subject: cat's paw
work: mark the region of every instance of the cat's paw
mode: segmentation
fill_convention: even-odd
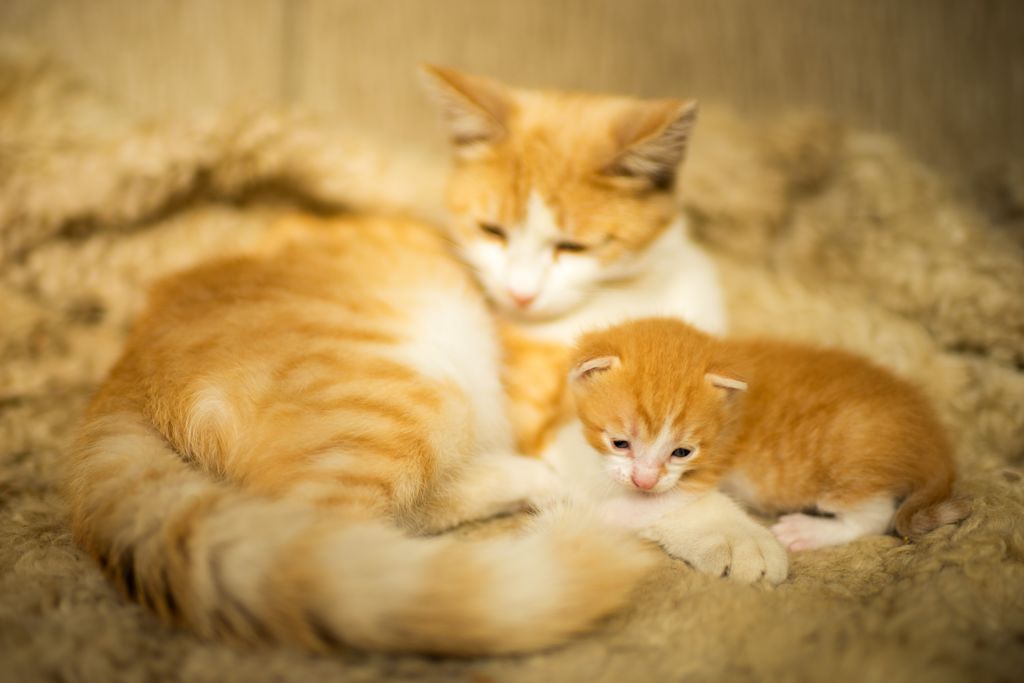
[[[744,583],[750,583],[763,578],[773,585],[784,581],[788,574],[788,558],[786,551],[768,530],[756,523],[752,523],[730,531],[724,535],[731,561],[727,570],[729,578]]]
[[[740,583],[754,583],[762,578],[771,584],[781,583],[788,576],[788,557],[785,550],[768,530],[752,522],[731,528],[717,530],[683,539],[674,539],[674,543],[661,543],[670,554],[684,560],[699,571],[717,576],[725,576]]]
[[[788,577],[788,556],[786,550],[768,530],[759,525],[755,525],[751,533],[733,542],[733,559],[730,577],[742,582],[751,582],[763,578],[773,585],[783,582]]]

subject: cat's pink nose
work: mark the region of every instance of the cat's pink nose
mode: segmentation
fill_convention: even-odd
[[[509,296],[518,308],[527,308],[536,298],[536,293],[526,294],[514,290],[510,289],[507,292]]]
[[[639,488],[643,490],[649,490],[655,486],[659,478],[657,473],[639,472],[633,470],[631,477],[633,483]]]

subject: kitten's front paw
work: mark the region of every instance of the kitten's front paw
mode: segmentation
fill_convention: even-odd
[[[731,538],[732,558],[729,576],[735,580],[748,583],[764,578],[771,584],[777,584],[785,580],[788,574],[788,557],[786,551],[772,534],[767,529],[755,524],[746,535],[741,533]]]
[[[671,544],[661,540],[662,544],[670,554],[686,561],[699,571],[718,576],[727,576],[733,580],[744,583],[751,583],[763,578],[773,585],[784,581],[788,574],[788,558],[785,550],[770,532],[759,525],[752,523],[723,530],[713,530],[685,538],[672,539]]]

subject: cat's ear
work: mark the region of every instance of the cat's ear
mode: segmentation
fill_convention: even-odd
[[[471,158],[506,134],[508,120],[515,106],[514,99],[508,88],[487,78],[468,74],[452,69],[427,64],[420,67],[424,84],[439,102],[457,155],[466,158]]]
[[[570,371],[569,378],[572,383],[576,383],[592,377],[595,375],[614,368],[618,366],[620,362],[619,358],[615,356],[603,356],[584,360],[576,364],[574,368]]]
[[[747,383],[742,380],[714,373],[705,373],[705,380],[712,386],[725,391],[728,396],[732,396],[746,391],[748,387]]]
[[[622,114],[616,125],[615,136],[620,150],[610,162],[604,165],[601,171],[604,176],[631,186],[641,185],[661,191],[669,191],[675,186],[676,174],[683,160],[697,118],[698,106],[695,100],[655,100],[640,102]]]

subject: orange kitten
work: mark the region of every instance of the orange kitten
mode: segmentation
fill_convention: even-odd
[[[968,503],[951,498],[955,470],[945,432],[924,397],[912,386],[862,358],[843,352],[769,340],[718,340],[674,319],[642,319],[583,336],[573,358],[572,387],[587,442],[605,457],[607,471],[625,487],[653,494],[676,489],[699,492],[722,485],[753,507],[772,513],[815,509],[826,516],[798,513],[783,516],[772,530],[793,551],[843,543],[867,534],[881,534],[894,527],[900,535],[917,535],[967,516]]]
[[[645,547],[569,510],[549,515],[524,535],[464,543],[447,536],[411,538],[559,495],[560,486],[543,462],[515,456],[511,429],[505,417],[498,336],[481,293],[432,227],[393,218],[288,222],[283,246],[275,254],[211,263],[172,277],[157,287],[123,354],[89,408],[69,460],[69,499],[75,538],[129,594],[164,616],[208,635],[292,643],[319,649],[339,646],[462,654],[513,652],[555,645],[624,603],[650,563]]]

